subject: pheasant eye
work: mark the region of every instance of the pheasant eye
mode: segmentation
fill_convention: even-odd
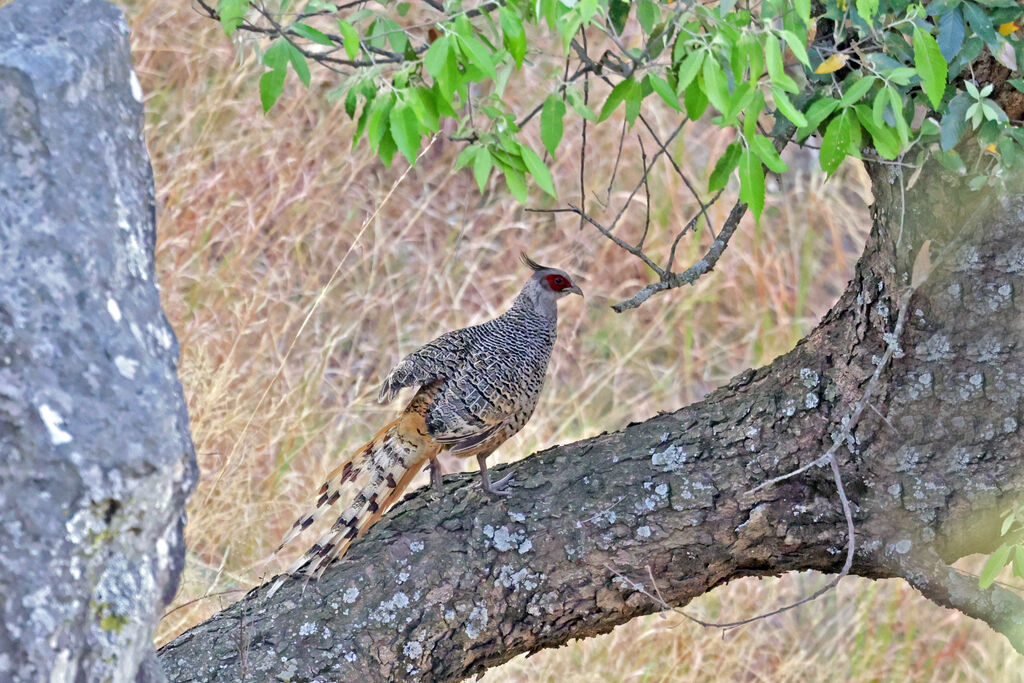
[[[547,275],[545,279],[550,289],[554,291],[561,291],[571,286],[567,279],[561,275],[551,274],[552,275]]]

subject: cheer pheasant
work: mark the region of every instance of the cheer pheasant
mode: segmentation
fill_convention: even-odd
[[[539,265],[523,254],[522,261],[534,271],[509,309],[499,317],[479,325],[449,332],[416,350],[397,365],[385,379],[379,395],[379,402],[391,402],[404,387],[418,387],[418,391],[398,418],[381,429],[374,438],[327,476],[313,511],[299,518],[282,542],[281,548],[337,504],[342,511],[335,524],[305,555],[288,568],[287,574],[305,574],[318,577],[345,553],[353,539],[364,533],[395,502],[424,464],[430,463],[432,484],[438,492],[443,491],[440,466],[436,459],[443,450],[458,457],[476,457],[480,467],[482,489],[489,494],[506,494],[507,478],[491,483],[486,466],[486,457],[524,426],[533,412],[542,388],[550,355],[556,338],[557,300],[571,293],[583,294],[564,271]],[[271,595],[284,580],[279,578]]]

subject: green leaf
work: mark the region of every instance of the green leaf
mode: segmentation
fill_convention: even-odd
[[[372,149],[378,149],[385,134],[389,131],[390,123],[389,114],[394,103],[393,94],[389,93],[381,93],[371,104],[366,126],[368,143]],[[389,139],[394,142],[393,138],[388,134]]]
[[[277,38],[265,52],[262,59],[262,63],[268,67],[276,71],[285,71],[289,58],[289,44],[282,38]]]
[[[913,37],[914,58],[915,66],[922,79],[922,87],[934,109],[939,110],[945,89],[948,68],[937,43],[934,37],[919,27],[915,27]]]
[[[440,117],[433,91],[421,86],[407,91],[410,96],[409,104],[415,112],[417,117],[422,124],[423,128],[430,132],[434,132],[439,129]]]
[[[894,118],[894,123],[900,138],[901,144],[905,146],[909,140],[909,128],[904,115],[902,98],[899,92],[893,87],[886,85],[885,90],[888,94]]]
[[[541,189],[551,196],[557,198],[552,178],[549,170],[538,155],[529,146],[524,143],[520,143],[521,157],[527,168]]]
[[[805,66],[810,68],[810,63],[808,54],[806,50],[805,42],[798,37],[794,32],[786,30],[781,32],[783,38],[790,49],[800,62]]]
[[[408,38],[401,26],[394,21],[386,17],[378,16],[373,23],[371,27],[371,43],[378,48],[383,48],[389,43],[392,49],[399,54],[404,54],[408,45]]]
[[[699,72],[704,58],[704,52],[693,52],[686,57],[679,66],[677,78],[676,92],[681,93],[687,88]]]
[[[650,35],[655,24],[660,18],[660,13],[655,3],[651,0],[636,0],[635,4],[636,10],[636,16],[644,33]]]
[[[459,45],[464,55],[467,55],[472,64],[480,68],[492,79],[496,78],[496,73],[493,59],[491,53],[483,43],[476,38],[457,35],[456,37]]]
[[[1001,526],[1000,532],[1000,536],[1006,536],[1012,526],[1016,520],[1016,515],[1015,511],[1011,511],[1006,517],[1003,522]]]
[[[666,80],[655,74],[649,73],[646,78],[652,89],[672,108],[678,111],[683,111],[680,105],[678,96]]]
[[[305,38],[321,45],[333,47],[334,43],[326,34],[314,28],[304,24],[296,23],[290,27],[292,31]]]
[[[606,120],[623,101],[627,102],[626,118],[631,122],[635,120],[639,112],[639,105],[642,98],[642,90],[640,84],[631,77],[620,82],[613,88],[598,117],[598,122]]]
[[[955,150],[951,150],[944,152],[933,149],[932,156],[938,160],[942,166],[955,173],[962,175],[966,174],[966,167],[963,161]]]
[[[798,16],[806,27],[810,27],[811,0],[794,0],[793,4]]]
[[[245,13],[249,10],[249,0],[219,0],[217,4],[217,13],[222,27],[227,35],[231,36],[243,22]]]
[[[343,46],[347,57],[351,60],[355,60],[359,53],[360,45],[359,35],[351,24],[343,19],[338,20],[339,29],[343,39]]]
[[[476,156],[473,165],[473,171],[474,177],[478,185],[480,192],[484,192],[493,164],[493,160],[490,153],[486,148],[482,148]]]
[[[770,37],[766,40],[765,47],[765,52],[766,64],[768,72],[772,85],[794,94],[799,92],[799,88],[795,81],[785,72],[781,50],[778,39]]]
[[[739,174],[741,187],[740,192],[740,199],[746,203],[751,210],[756,222],[758,222],[763,209],[765,196],[765,182],[764,171],[760,158],[749,149],[742,152],[739,164]]]
[[[823,170],[830,175],[836,170],[844,158],[850,154],[852,147],[855,153],[860,141],[860,129],[855,112],[851,109],[846,109],[830,120],[823,137],[820,152],[820,163]]]
[[[961,7],[968,24],[983,40],[985,44],[989,47],[991,51],[996,52],[1000,38],[994,29],[992,20],[990,19],[980,3],[976,2],[964,2]]]
[[[482,148],[479,144],[471,144],[464,148],[458,155],[455,161],[454,168],[455,170],[459,170],[474,162],[476,158],[479,154]]]
[[[704,59],[702,70],[705,94],[713,106],[720,112],[724,112],[728,109],[729,99],[729,93],[725,74],[718,62],[714,58]]]
[[[565,102],[554,92],[544,101],[540,117],[541,138],[545,148],[552,157],[556,157],[556,150],[563,136],[563,120],[566,110]]]
[[[900,67],[888,71],[883,74],[887,80],[898,85],[905,86],[909,84],[914,77],[918,76],[917,70],[911,67]]]
[[[840,101],[840,107],[846,107],[851,106],[856,103],[869,91],[877,80],[872,76],[864,76],[854,81],[847,89]]]
[[[287,73],[286,69],[275,69],[266,72],[261,75],[259,82],[259,89],[262,106],[265,114],[275,104],[283,89],[283,84]]]
[[[879,0],[856,0],[856,8],[858,13],[870,27],[873,22],[873,20],[877,13],[879,8]]]
[[[735,122],[739,112],[745,109],[753,99],[753,96],[756,91],[748,82],[742,82],[736,88],[730,97],[726,111],[722,112],[723,116],[723,123],[731,125]]]
[[[962,47],[966,33],[963,18],[959,7],[953,9],[939,16],[937,41],[941,54],[948,64],[952,62]]]
[[[806,125],[800,126],[796,134],[797,139],[800,140],[805,138],[817,130],[822,121],[832,114],[839,105],[839,101],[834,98],[828,97],[823,97],[811,103],[806,112]]]
[[[772,171],[776,173],[782,173],[789,169],[778,153],[771,141],[766,137],[756,134],[749,137],[748,140],[750,147],[765,165]]]
[[[727,146],[726,150],[718,160],[709,178],[708,188],[710,192],[716,192],[724,187],[728,182],[729,177],[738,164],[742,151],[741,145],[736,141]]]
[[[808,127],[808,120],[792,103],[784,91],[776,85],[771,85],[771,90],[776,108],[788,119],[799,128]]]
[[[876,125],[873,119],[872,110],[866,105],[858,105],[854,108],[862,126],[871,135],[873,147],[883,159],[894,160],[900,152],[900,146],[897,134],[894,130],[884,125]]]
[[[884,117],[888,103],[888,96],[884,88],[880,88],[873,99],[872,110],[872,119],[874,126],[879,127],[885,125],[885,119]]]
[[[419,121],[411,106],[405,103],[401,103],[391,109],[389,114],[391,135],[402,155],[414,166],[420,146],[420,138]]]
[[[630,2],[623,0],[611,0],[608,4],[608,15],[612,26],[616,34],[621,34],[628,18],[630,7]]]
[[[1003,544],[994,552],[989,557],[986,561],[979,578],[979,587],[983,589],[987,589],[994,583],[995,579],[1008,562],[1010,556],[1011,546]]]
[[[499,12],[504,44],[515,61],[517,68],[521,68],[527,46],[526,35],[520,18],[517,14],[506,7],[502,7]]]
[[[753,89],[753,97],[744,110],[743,131],[744,136],[748,138],[756,134],[756,130],[758,118],[765,107],[765,101],[763,93],[758,89]]]
[[[525,180],[520,172],[513,168],[507,166],[502,168],[505,176],[506,185],[514,197],[521,203],[525,204],[527,199],[527,189]]]
[[[378,156],[387,168],[390,168],[394,155],[397,150],[396,144],[386,128],[377,146],[377,152]]]
[[[286,43],[288,50],[288,58],[294,70],[303,84],[307,87],[310,85],[310,71],[304,55],[295,46],[290,43]]]
[[[436,79],[440,76],[445,69],[450,47],[448,36],[442,36],[433,42],[424,54],[423,59],[423,63],[428,73]]]
[[[700,79],[694,83],[692,87],[687,88],[684,94],[684,105],[688,117],[694,121],[698,120],[703,114],[707,108],[708,104],[708,99],[705,94]]]

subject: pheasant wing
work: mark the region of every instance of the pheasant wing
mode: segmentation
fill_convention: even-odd
[[[425,384],[452,376],[465,361],[467,355],[468,345],[462,329],[447,333],[426,344],[410,354],[393,368],[383,383],[377,400],[383,404],[392,401],[403,388]]]

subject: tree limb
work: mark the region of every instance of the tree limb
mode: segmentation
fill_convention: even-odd
[[[999,589],[984,593],[939,570],[934,558],[954,554],[959,540],[969,535],[978,550],[978,528],[998,529],[999,512],[1024,485],[1021,430],[1007,429],[986,440],[990,425],[1014,425],[1020,390],[1011,378],[1024,376],[1024,331],[999,290],[1024,291],[1024,272],[1011,257],[1024,239],[1024,192],[990,205],[976,221],[953,176],[929,166],[928,175],[908,192],[903,248],[917,250],[924,240],[954,235],[953,256],[937,266],[908,303],[895,243],[899,219],[898,188],[876,186],[876,223],[855,276],[841,299],[812,334],[769,367],[746,371],[699,403],[605,435],[546,451],[503,469],[515,469],[517,484],[508,500],[486,499],[471,486],[471,474],[448,478],[446,498],[438,500],[425,490],[415,492],[378,524],[318,583],[289,580],[271,602],[263,587],[165,647],[159,656],[171,680],[237,680],[287,674],[293,680],[458,680],[516,656],[607,631],[634,617],[686,602],[731,579],[813,569],[833,574],[842,570],[849,523],[830,472],[814,468],[753,495],[743,495],[760,483],[828,450],[844,416],[851,415],[889,345],[885,339],[904,305],[909,311],[899,353],[887,363],[871,401],[887,419],[865,410],[836,456],[858,540],[849,573],[873,578],[906,576],[931,599],[986,620],[1020,648],[1016,600]],[[976,355],[980,329],[1001,341],[993,358]],[[932,566],[927,582],[906,570]],[[933,220],[936,210],[955,224]],[[874,169],[885,183],[886,169]]]

